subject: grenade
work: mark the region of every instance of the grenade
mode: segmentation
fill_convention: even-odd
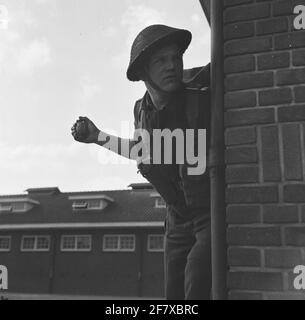
[[[80,121],[78,121],[76,127],[77,134],[80,140],[86,140],[87,139],[89,135],[88,124],[86,121],[82,120]]]

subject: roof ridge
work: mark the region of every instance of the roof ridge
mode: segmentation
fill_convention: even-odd
[[[79,191],[63,192],[60,193],[64,194],[71,194],[88,193],[94,193],[111,192],[117,192],[128,191],[132,191],[134,190],[126,189],[113,189],[109,190],[97,190],[83,191]]]

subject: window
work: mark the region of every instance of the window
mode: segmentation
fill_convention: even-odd
[[[6,252],[10,251],[11,241],[11,237],[9,236],[1,236],[0,239],[0,252]]]
[[[71,252],[75,251],[86,252],[91,251],[92,241],[92,237],[89,235],[65,235],[61,237],[61,251],[66,252]]]
[[[114,200],[110,197],[104,194],[91,194],[87,195],[83,194],[84,195],[77,195],[69,196],[69,200],[73,201],[72,202],[72,208],[74,212],[79,213],[84,213],[101,210],[105,209],[109,204],[114,202]]]
[[[150,252],[163,252],[164,250],[164,242],[165,240],[164,235],[160,235],[156,234],[154,235],[148,235],[148,245],[147,250]]]
[[[36,240],[37,243],[36,244],[37,250],[49,250],[50,239],[47,237],[37,237]]]
[[[101,209],[102,207],[102,201],[100,200],[90,200],[86,203],[88,203],[88,209]]]
[[[115,251],[119,250],[119,236],[115,236],[105,235],[104,238],[104,245],[103,247],[104,251]]]
[[[42,252],[46,252],[50,250],[50,236],[23,236],[22,238],[21,251],[26,252],[31,252],[35,251]]]
[[[12,210],[12,205],[10,204],[4,203],[0,203],[0,212],[11,212]]]
[[[26,206],[24,205],[27,205],[23,202],[15,202],[17,203],[12,203],[12,211],[15,212],[24,212],[26,210]]]
[[[5,199],[7,200],[1,200],[4,202],[0,203],[0,214],[1,212],[8,213],[21,213],[26,212],[32,209],[34,205],[39,205],[39,202],[29,199],[17,199],[11,200]]]
[[[83,201],[74,201],[72,206],[74,210],[87,209],[88,205],[87,202]]]
[[[103,250],[105,251],[109,251],[113,252],[116,251],[120,251],[131,252],[135,250],[135,235],[104,235],[103,242]]]
[[[159,197],[155,199],[155,207],[158,208],[166,208],[166,204],[164,200],[162,199],[164,198]]]
[[[126,236],[120,236],[120,250],[123,251],[134,251],[135,247],[135,237],[132,235]]]
[[[100,210],[104,209],[107,205],[105,201],[101,200],[93,199],[92,200],[88,200],[84,201],[85,200],[78,201],[74,201],[72,206],[73,210]]]

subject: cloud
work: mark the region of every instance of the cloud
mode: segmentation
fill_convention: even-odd
[[[49,3],[49,0],[36,0],[34,1],[38,4],[44,4]]]
[[[40,40],[35,40],[30,43],[26,46],[20,49],[17,55],[17,65],[19,70],[23,72],[31,72],[35,69],[47,65],[51,61],[50,52],[50,48],[48,43],[46,39]]]
[[[68,146],[58,144],[36,145],[29,145],[9,146],[5,144],[0,144],[1,157],[0,158],[0,166],[1,170],[2,170],[14,167],[16,172],[24,172],[27,170],[31,170],[42,165],[42,163],[46,163],[50,162],[55,163],[62,161],[63,157],[67,157],[70,158],[76,155],[80,150],[81,145],[74,143]]]
[[[104,26],[100,27],[100,29],[102,36],[106,38],[110,38],[113,39],[116,35],[117,37],[118,31],[118,30],[115,26],[109,25],[111,26],[108,26],[104,28]]]
[[[166,16],[165,13],[148,6],[142,4],[140,5],[133,5],[129,6],[125,13],[123,15],[121,21],[122,26],[127,30],[127,45],[131,44],[138,33],[143,29],[148,26],[152,24],[164,24],[166,20]]]
[[[100,149],[93,145],[84,145],[74,142],[68,145],[60,144],[54,144],[36,145],[30,144],[26,145],[12,146],[0,143],[0,171],[1,181],[5,182],[0,185],[0,194],[17,193],[21,192],[30,187],[44,187],[57,186],[66,191],[81,190],[100,190],[119,189],[133,182],[143,179],[136,174],[136,164],[124,165],[111,164],[103,165],[98,161]],[[104,152],[110,152],[104,149]]]
[[[198,14],[193,14],[191,17],[192,22],[195,24],[199,24],[200,23],[202,19],[200,15]]]
[[[47,65],[51,62],[51,52],[50,47],[46,39],[34,40],[24,45],[21,45],[20,37],[18,33],[9,32],[6,37],[6,41],[0,42],[0,75],[2,72],[7,82],[13,77],[22,75],[31,74],[38,69],[43,67]]]
[[[25,2],[18,2],[18,6],[12,7],[8,9],[8,28],[4,30],[0,30],[0,71],[5,77],[6,81],[12,77],[17,76],[21,73],[32,73],[36,69],[44,66],[51,62],[51,53],[50,46],[46,38],[42,37],[38,38],[32,37],[30,38],[26,36],[30,33],[27,31],[31,31],[39,25],[37,18],[33,14],[31,10],[26,6]]]
[[[143,4],[139,5],[130,5],[127,9],[123,14],[121,18],[121,27],[125,34],[125,50],[123,47],[121,52],[115,55],[111,59],[112,63],[116,69],[120,69],[125,71],[126,67],[128,64],[131,46],[138,33],[146,27],[153,24],[164,24],[167,18],[165,13],[148,6]],[[111,31],[114,32],[114,30]]]
[[[95,96],[101,92],[101,85],[96,82],[94,82],[94,80],[87,76],[84,76],[81,80],[81,85],[83,98],[86,100],[93,98]]]
[[[25,188],[33,186],[56,185],[65,181],[68,176],[77,179],[83,179],[90,170],[85,166],[81,166],[78,160],[83,150],[82,145],[75,143],[68,145],[53,144],[37,145],[27,145],[11,146],[0,143],[0,172],[1,180],[6,182],[0,186],[1,192],[5,192],[5,190],[15,190],[20,187]]]

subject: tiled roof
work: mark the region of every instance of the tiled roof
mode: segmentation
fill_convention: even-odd
[[[0,224],[51,223],[69,223],[120,222],[163,222],[166,214],[166,209],[161,209],[155,208],[155,199],[150,195],[156,192],[154,189],[148,189],[143,186],[143,189],[135,188],[131,190],[92,191],[88,192],[73,192],[55,193],[33,192],[33,188],[30,195],[26,195],[31,199],[37,201],[41,204],[33,207],[33,209],[25,213],[0,213]],[[104,210],[82,210],[72,211],[72,205],[73,201],[69,200],[69,196],[75,196],[77,195],[81,196],[92,195],[104,195],[114,199],[113,203],[110,202]],[[0,200],[4,198],[16,198],[25,197],[25,194],[19,195],[0,196]],[[39,191],[42,189],[34,189]]]

